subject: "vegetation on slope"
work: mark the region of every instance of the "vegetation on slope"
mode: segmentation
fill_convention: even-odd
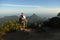
[[[4,34],[8,33],[16,31],[19,31],[21,27],[19,23],[16,21],[6,21],[4,25],[5,26],[0,27],[0,35],[6,35]],[[39,23],[31,23],[33,24],[28,25],[30,24],[26,25],[29,26],[25,28],[35,28],[36,29],[41,27],[41,24]]]

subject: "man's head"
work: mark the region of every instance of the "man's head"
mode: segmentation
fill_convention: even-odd
[[[21,11],[21,15],[24,15],[23,11],[22,13]]]

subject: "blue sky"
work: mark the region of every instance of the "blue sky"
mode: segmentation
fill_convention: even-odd
[[[0,3],[1,4],[13,4],[26,5],[35,5],[47,7],[60,7],[59,3],[60,5],[60,0],[1,0]]]
[[[60,0],[0,0],[0,15],[7,14],[15,14],[23,11],[25,13],[38,13],[45,14],[43,13],[50,14],[48,13],[53,14],[55,13],[55,14],[59,12],[60,12]]]

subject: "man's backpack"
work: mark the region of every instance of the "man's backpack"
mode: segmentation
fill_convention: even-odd
[[[19,19],[19,22],[23,22],[22,21],[23,16],[21,15]]]

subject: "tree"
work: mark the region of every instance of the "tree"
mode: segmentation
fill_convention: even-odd
[[[58,17],[54,17],[50,19],[48,23],[47,21],[47,25],[50,27],[55,28],[60,28],[60,18]]]
[[[60,16],[60,12],[59,12],[57,16]]]

